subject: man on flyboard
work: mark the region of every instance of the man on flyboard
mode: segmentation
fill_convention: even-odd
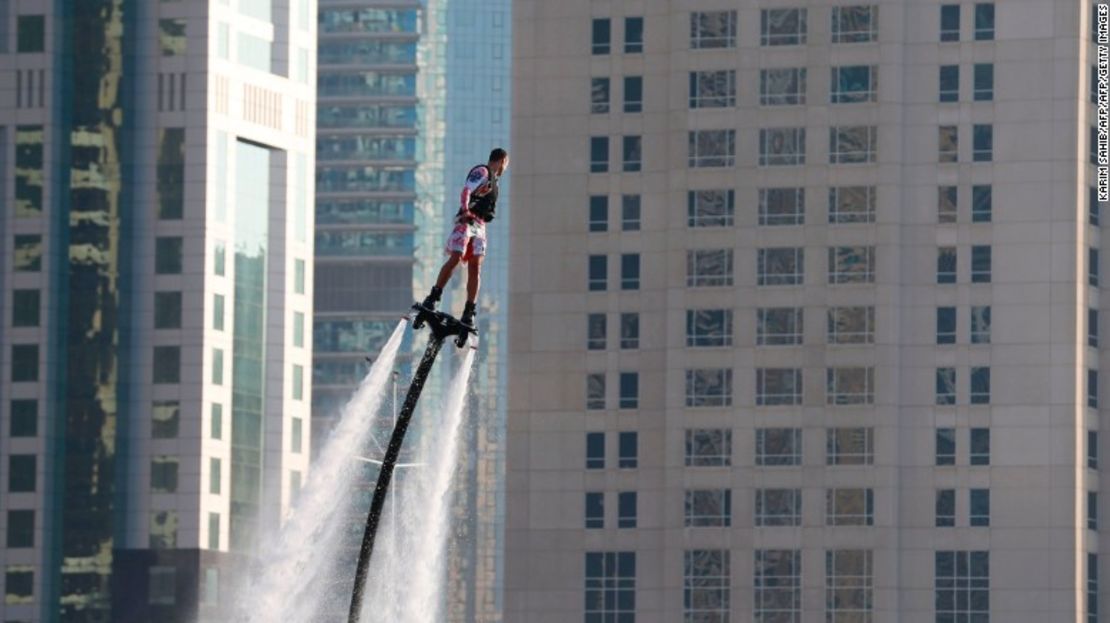
[[[469,171],[461,196],[460,207],[456,215],[454,227],[447,240],[445,251],[449,256],[441,268],[436,283],[421,305],[432,312],[441,298],[443,290],[460,262],[468,265],[467,292],[467,301],[459,321],[469,327],[474,328],[475,305],[479,287],[481,263],[486,252],[486,224],[494,218],[498,192],[498,184],[509,163],[508,152],[500,147],[491,151],[487,164],[476,165]]]

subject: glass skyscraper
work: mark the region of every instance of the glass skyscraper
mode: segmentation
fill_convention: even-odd
[[[0,384],[0,465],[8,477],[0,508],[4,596],[0,618],[7,621],[207,621],[220,598],[221,573],[231,551],[249,552],[260,528],[276,523],[298,489],[308,464],[310,387],[306,377],[312,345],[304,323],[312,317],[311,173],[313,165],[315,27],[311,0],[174,1],[86,0],[72,3],[0,3],[0,85],[13,96],[0,103]]]

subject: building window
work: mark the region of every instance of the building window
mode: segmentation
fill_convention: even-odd
[[[1096,470],[1099,468],[1098,451],[1098,432],[1094,430],[1087,430],[1087,468]]]
[[[220,550],[220,514],[210,512],[208,515],[208,549],[213,550]],[[211,582],[206,588],[206,603],[212,604],[216,604],[218,599],[216,595],[218,582]],[[206,570],[209,575],[218,570],[211,568]],[[206,576],[206,582],[211,579]]]
[[[990,523],[990,489],[970,489],[969,494],[969,523],[971,527],[989,527]]]
[[[585,557],[585,621],[633,621],[635,616],[636,552],[586,552]]]
[[[305,322],[305,316],[303,312],[293,312],[293,346],[299,348],[304,348]],[[216,329],[223,330],[224,304],[224,297],[221,295],[216,295],[216,304],[214,307],[214,315],[216,316],[218,325]]]
[[[869,488],[842,488],[826,490],[826,525],[833,526],[872,526],[874,522],[874,516],[873,490]]]
[[[621,254],[621,290],[638,290],[640,287],[640,254]]]
[[[989,404],[990,400],[990,367],[972,367],[970,370],[970,404]]]
[[[803,308],[758,308],[757,313],[757,345],[765,346],[774,345],[797,345],[803,343],[804,323]]]
[[[588,291],[605,291],[607,288],[607,256],[603,255],[590,255],[588,259]]]
[[[584,527],[587,529],[600,529],[604,528],[604,493],[600,492],[586,492],[584,502]]]
[[[12,293],[12,327],[36,327],[40,325],[41,302],[40,291],[36,289],[14,289]]]
[[[951,284],[956,283],[957,271],[957,251],[955,247],[939,247],[937,255],[937,275],[936,280],[938,284]]]
[[[802,464],[802,430],[798,428],[758,428],[756,432],[756,457],[755,464],[759,466],[797,466]]]
[[[688,166],[692,168],[721,167],[729,167],[734,165],[735,159],[735,130],[729,129],[727,130],[706,130],[690,131],[688,135]]]
[[[988,466],[990,463],[991,445],[989,428],[971,428],[969,438],[969,463],[973,466]]]
[[[759,527],[782,526],[801,526],[802,498],[800,489],[755,489],[755,526]]]
[[[604,55],[610,53],[611,39],[611,23],[609,18],[596,18],[592,20],[592,54],[597,55]]]
[[[973,127],[973,162],[988,162],[992,160],[993,148],[993,126],[989,124],[975,124]]]
[[[720,70],[718,71],[697,71],[689,73],[689,105],[690,109],[732,107],[736,105],[736,70]]]
[[[220,458],[214,457],[210,457],[209,480],[209,494],[218,495],[221,493],[222,476],[222,466]]]
[[[731,465],[732,445],[731,429],[686,429],[685,434],[685,466],[690,467],[714,467]]]
[[[940,126],[938,129],[938,161],[941,163],[953,163],[958,162],[958,126]]]
[[[5,571],[5,605],[31,604],[33,600],[34,588],[34,573],[32,567],[27,565],[7,565]]]
[[[18,15],[17,20],[17,53],[41,53],[45,51],[45,15]],[[8,33],[4,33],[6,39]]]
[[[831,466],[862,465],[872,465],[874,453],[873,440],[873,430],[869,428],[831,428],[826,431],[826,444],[827,464]]]
[[[688,226],[692,228],[697,227],[732,227],[734,220],[734,190],[701,190],[701,191],[688,191]]]
[[[685,380],[686,392],[685,407],[726,407],[732,405],[732,369],[686,369]]]
[[[178,486],[178,471],[179,461],[177,457],[169,456],[154,456],[151,461],[151,493],[176,493]]]
[[[984,223],[991,222],[992,218],[992,185],[974,185],[972,188],[972,223]]]
[[[829,189],[828,214],[828,223],[835,224],[871,223],[875,221],[875,187],[869,186],[849,186],[845,187],[833,187]]]
[[[624,79],[624,100],[623,111],[626,113],[638,113],[643,111],[643,76],[626,76]]]
[[[634,431],[625,431],[618,434],[618,468],[623,469],[634,469],[638,467],[638,433]]]
[[[586,434],[586,469],[603,469],[605,466],[605,444],[603,432],[591,432]]]
[[[213,348],[212,353],[212,371],[211,382],[215,385],[219,386],[223,385],[223,376],[224,364],[223,349],[217,348]]]
[[[973,96],[975,101],[993,101],[994,79],[994,68],[993,64],[974,64],[974,85]]]
[[[17,234],[13,236],[14,249],[13,270],[17,272],[39,272],[42,268],[43,246],[42,236],[37,234],[29,234],[21,235]]]
[[[1093,186],[1089,188],[1088,203],[1088,220],[1089,224],[1096,227],[1100,226],[1100,208],[1102,202],[1098,201],[1097,189]]]
[[[292,454],[301,454],[303,449],[303,422],[302,418],[294,417],[291,420],[291,432],[290,446]]]
[[[624,136],[622,140],[622,166],[624,172],[639,172],[642,168],[642,136]]]
[[[33,437],[37,435],[38,404],[37,400],[31,399],[13,399],[10,403],[11,414],[10,427],[10,436],[14,438],[21,437]]]
[[[605,409],[605,373],[592,373],[587,375],[586,380],[586,409],[591,410]]]
[[[622,313],[620,316],[620,349],[637,349],[639,346],[639,313]]]
[[[849,103],[872,102],[877,101],[878,67],[873,65],[831,67],[830,72],[830,103]]]
[[[836,406],[872,404],[874,400],[874,367],[829,367],[827,371],[827,389],[826,400],[828,405]]]
[[[629,195],[622,195],[622,231],[639,231],[641,227],[641,195],[635,194]]]
[[[951,466],[956,464],[956,430],[953,428],[937,428],[935,432],[935,465],[940,466]]]
[[[877,158],[877,128],[873,126],[842,126],[838,127],[831,127],[829,131],[829,164],[845,164],[874,163]]]
[[[960,35],[960,6],[957,4],[949,4],[940,6],[940,41],[944,42],[955,41],[959,41]]]
[[[588,232],[603,232],[607,231],[608,217],[608,197],[603,195],[594,195],[589,197],[589,209]]]
[[[306,291],[305,287],[306,279],[306,267],[305,260],[301,259],[294,259],[294,294],[303,295]],[[217,274],[223,275],[222,266],[222,247],[221,245],[218,266],[220,269]]]
[[[970,342],[973,344],[989,344],[991,331],[991,306],[972,306],[970,309]]]
[[[642,53],[644,42],[644,17],[626,17],[624,22],[625,28],[625,38],[624,53]]]
[[[990,588],[989,551],[937,551],[935,555],[935,600],[937,621],[989,621]]]
[[[705,490],[686,490],[686,527],[727,527],[733,524],[733,493],[727,489],[709,489]]]
[[[171,606],[176,604],[176,568],[171,566],[153,566],[149,568],[148,576],[149,588],[148,601],[149,605]]]
[[[760,69],[760,106],[789,106],[804,105],[806,101],[807,70],[803,68]]]
[[[610,79],[606,77],[598,78],[591,78],[591,104],[590,109],[592,114],[603,114],[610,112]]]
[[[1099,287],[1099,250],[1094,247],[1089,247],[1088,274],[1088,282],[1090,286]]]
[[[586,315],[586,350],[597,351],[601,351],[605,350],[605,337],[606,319],[604,313],[592,313]]]
[[[759,166],[769,166],[805,165],[805,128],[768,128],[760,130],[760,149]]]
[[[690,24],[690,45],[692,49],[730,48],[736,47],[737,22],[737,11],[715,11],[713,12],[692,12]]]
[[[879,7],[875,5],[864,5],[860,6],[841,6],[832,8],[831,39],[832,43],[863,43],[877,41],[878,15]]]
[[[802,401],[802,370],[795,368],[757,368],[756,373],[756,383],[757,391],[756,402],[757,406],[796,405],[800,405]]]
[[[971,248],[972,255],[971,278],[972,283],[990,283],[991,279],[991,268],[992,264],[991,253],[991,247],[988,245],[976,245]]]
[[[946,406],[955,405],[956,399],[956,369],[953,367],[937,367],[935,373],[935,404],[939,406]]]
[[[793,285],[802,285],[804,277],[804,248],[799,247],[795,248],[764,248],[758,249],[757,267],[757,285],[762,286]]]
[[[935,527],[955,527],[956,498],[954,489],[938,489],[935,493]]]
[[[8,510],[7,515],[7,521],[6,544],[8,548],[34,548],[34,510]]]
[[[798,45],[806,44],[807,26],[807,10],[803,8],[795,8],[791,9],[765,9],[761,11],[761,46]]]
[[[801,585],[802,563],[800,550],[779,550],[757,549],[754,554],[754,602],[753,606],[755,623],[801,623],[802,595]]]
[[[1087,374],[1087,406],[1096,409],[1098,408],[1098,371],[1094,369],[1088,369]]]
[[[827,318],[827,340],[829,344],[869,344],[874,342],[875,321],[874,306],[860,307],[837,307],[829,308]]]
[[[213,329],[219,331],[223,331],[225,327],[225,297],[221,294],[215,294],[213,300]],[[303,347],[304,329],[304,313],[294,312],[294,346]]]
[[[733,317],[732,310],[718,309],[708,310],[687,310],[686,317],[686,345],[690,347],[719,347],[732,345],[732,331]]]
[[[1088,337],[1087,341],[1089,346],[1098,348],[1099,344],[1099,335],[1098,310],[1094,308],[1088,308]]]
[[[215,440],[219,440],[222,439],[222,404],[215,403],[211,405],[210,433],[210,437]]]
[[[595,136],[590,138],[590,173],[596,173],[607,172],[609,167],[609,137],[605,136]]]
[[[37,487],[36,468],[36,456],[32,454],[10,454],[9,459],[9,493],[34,493]]]
[[[873,589],[873,575],[872,552],[868,550],[828,550],[825,557],[826,591],[826,619],[828,623],[846,623],[851,622],[870,623],[872,619]]]
[[[638,408],[638,391],[639,381],[638,373],[634,372],[621,372],[619,375],[619,408],[624,409],[633,409]]]
[[[692,250],[687,252],[687,287],[720,287],[733,285],[733,249],[705,249],[703,250]]]
[[[975,5],[975,40],[993,40],[995,31],[995,8],[993,3],[979,3]]]
[[[943,103],[948,102],[957,102],[959,98],[959,65],[942,65],[939,69],[939,101]]]
[[[155,439],[172,439],[178,437],[180,425],[180,402],[176,400],[170,401],[154,401],[152,405],[151,436]]]
[[[875,248],[871,246],[861,247],[833,247],[828,249],[828,259],[829,265],[828,284],[874,283],[875,277]]]
[[[157,208],[159,219],[180,220],[183,215],[185,187],[185,128],[164,128],[159,131],[156,178]],[[167,40],[178,43],[178,53],[183,55],[186,50],[185,24],[183,20],[159,20],[162,27],[163,52],[165,53]],[[178,32],[177,36],[167,38],[165,30],[168,25]]]
[[[958,219],[958,186],[942,186],[938,187],[937,220],[939,224],[945,224],[956,223]]]
[[[11,383],[33,383],[39,381],[39,344],[11,344]]]
[[[684,621],[703,623],[728,623],[730,614],[731,595],[730,591],[731,579],[729,550],[724,549],[716,550],[688,550],[684,552]]]
[[[617,525],[618,529],[637,528],[637,493],[633,491],[631,492],[622,492],[618,493],[618,521]]]
[[[804,225],[805,203],[805,193],[804,188],[765,188],[759,190],[759,203],[758,222],[760,226],[793,225]]]
[[[155,253],[155,270],[156,274],[181,274],[183,262],[183,239],[180,237],[158,237],[156,240]]]
[[[1098,580],[1099,575],[1098,566],[1098,553],[1087,553],[1087,594],[1086,599],[1087,623],[1098,623],[1099,608],[1098,607],[1098,595],[1099,591]]]
[[[953,344],[956,342],[956,307],[938,307],[936,310],[936,344],[940,345]]]
[[[180,382],[180,372],[181,366],[179,346],[155,346],[153,349],[153,383],[158,384],[175,384]]]

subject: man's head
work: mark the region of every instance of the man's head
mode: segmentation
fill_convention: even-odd
[[[509,162],[508,152],[504,149],[499,147],[492,150],[489,155],[488,166],[493,174],[499,176],[507,169]]]

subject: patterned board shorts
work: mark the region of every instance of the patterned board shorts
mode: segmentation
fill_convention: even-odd
[[[473,256],[484,256],[486,251],[486,233],[485,224],[475,220],[472,224],[457,223],[447,239],[445,253],[450,254],[456,252],[463,253],[461,260],[465,263]]]

